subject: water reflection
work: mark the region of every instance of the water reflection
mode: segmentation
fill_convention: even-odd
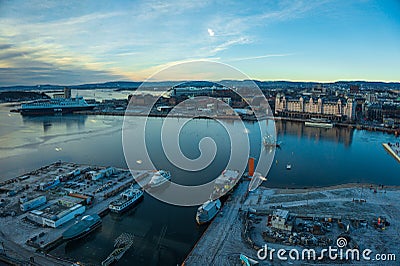
[[[278,138],[282,138],[286,135],[294,135],[300,138],[310,139],[314,139],[316,143],[317,143],[323,140],[330,141],[337,143],[343,143],[345,147],[350,147],[351,143],[352,145],[354,129],[346,127],[334,127],[330,129],[325,128],[309,127],[305,126],[304,123],[297,122],[283,121],[276,121],[276,130]]]
[[[23,116],[22,119],[23,124],[28,126],[31,125],[35,125],[42,124],[43,128],[43,132],[47,132],[53,127],[60,127],[65,125],[66,129],[76,128],[81,129],[85,127],[85,124],[88,117],[85,115],[56,115],[54,116]]]

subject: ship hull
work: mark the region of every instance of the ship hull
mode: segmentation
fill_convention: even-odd
[[[331,123],[326,123],[310,122],[305,122],[305,126],[313,127],[324,128],[333,128],[333,124]]]
[[[162,187],[166,184],[167,184],[168,181],[170,181],[170,179],[166,179],[162,181],[157,183],[153,183],[149,184],[150,188],[152,189],[156,189]]]
[[[95,106],[84,106],[80,107],[67,107],[57,108],[59,107],[51,108],[25,108],[27,109],[22,108],[19,110],[21,115],[28,116],[48,115],[63,114],[70,114],[77,111],[85,111],[94,109]]]
[[[216,200],[218,201],[214,201],[212,206],[211,208],[207,208],[207,211],[203,212],[201,212],[201,208],[203,208],[204,211],[204,205],[199,208],[197,213],[196,214],[196,223],[200,225],[205,224],[209,222],[213,219],[215,218],[215,217],[219,212],[221,208],[221,204],[220,200]]]
[[[219,210],[217,210],[212,216],[205,218],[201,218],[198,216],[196,216],[196,221],[198,225],[201,225],[209,223],[212,219],[214,219],[217,214],[218,214]]]
[[[113,206],[110,204],[109,208],[111,212],[116,213],[125,213],[123,212],[127,211],[137,205],[143,200],[143,195],[145,194],[141,194],[141,196],[135,199],[131,202],[125,207],[120,208],[116,206]]]
[[[101,226],[102,222],[101,220],[97,222],[84,231],[78,233],[74,235],[63,236],[63,239],[67,241],[76,240],[80,239],[86,236],[92,232],[96,229]]]

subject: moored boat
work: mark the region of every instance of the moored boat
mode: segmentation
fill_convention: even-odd
[[[276,147],[280,148],[280,144],[282,144],[275,139],[275,138],[270,135],[266,135],[264,136],[262,141],[264,146],[267,147]]]
[[[221,201],[218,199],[214,200],[210,200],[206,201],[203,205],[198,208],[196,215],[196,219],[197,223],[201,225],[210,221],[214,218],[221,208]]]
[[[214,189],[210,197],[215,199],[228,194],[235,187],[238,182],[240,178],[239,171],[235,170],[227,169],[221,173],[221,175],[216,178],[214,182]]]
[[[162,185],[171,180],[171,176],[170,172],[162,170],[158,170],[160,171],[155,172],[148,185],[152,188],[160,187]]]
[[[114,212],[122,212],[139,201],[143,196],[143,194],[144,194],[142,189],[138,189],[131,186],[130,188],[121,193],[119,198],[117,200],[113,201],[109,204],[109,209]]]
[[[77,239],[83,237],[88,234],[95,229],[100,225],[101,225],[102,221],[99,215],[95,214],[91,215],[87,215],[81,218],[81,220],[77,222],[62,233],[62,236],[64,240],[68,240]]]
[[[97,105],[93,104],[88,104],[81,95],[74,98],[55,98],[47,100],[41,100],[21,105],[21,107],[18,111],[23,115],[39,115],[60,114],[65,114],[72,113],[76,111],[80,111],[91,110]]]
[[[315,127],[326,128],[331,128],[333,127],[333,123],[328,119],[311,118],[310,120],[305,122],[305,126]]]

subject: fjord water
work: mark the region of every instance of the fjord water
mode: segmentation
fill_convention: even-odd
[[[278,140],[282,142],[281,148],[276,150],[275,157],[265,187],[292,187],[323,186],[356,182],[392,185],[399,185],[400,164],[383,149],[381,143],[399,141],[395,136],[378,132],[361,131],[345,128],[322,129],[306,127],[301,123],[284,122],[278,121],[276,125]],[[121,132],[123,117],[70,115],[65,116],[22,117],[17,113],[9,113],[11,106],[3,103],[0,107],[0,181],[22,174],[58,160],[105,166],[127,167],[122,149]],[[183,207],[173,206],[159,201],[146,194],[143,202],[123,215],[108,215],[104,218],[102,227],[94,233],[79,241],[64,244],[53,250],[52,254],[71,258],[75,260],[97,265],[113,250],[113,240],[123,232],[133,233],[136,237],[134,245],[122,258],[119,265],[175,265],[183,260],[205,229],[196,225],[195,219],[196,207]],[[153,133],[148,145],[157,167],[169,169],[176,181],[184,183],[197,183],[201,177],[204,182],[216,177],[224,168],[230,155],[229,141],[223,127],[213,120],[195,119],[182,128],[180,139],[182,151],[188,158],[196,158],[199,154],[198,144],[201,139],[208,136],[214,139],[218,148],[216,159],[201,175],[188,177],[185,173],[169,165],[162,153],[159,136]],[[256,157],[260,152],[266,152],[262,146],[256,123],[246,122],[247,131],[242,133],[249,136],[251,148],[251,155]],[[165,119],[159,118],[150,118],[151,126],[156,133]],[[170,122],[180,126],[183,121],[173,118]],[[238,128],[237,121],[233,121],[228,125],[233,129]],[[292,164],[292,171],[285,170],[288,163]],[[261,127],[267,126],[264,120]]]

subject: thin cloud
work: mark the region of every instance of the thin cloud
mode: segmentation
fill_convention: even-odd
[[[246,44],[251,43],[250,39],[246,37],[240,37],[238,38],[229,40],[223,43],[218,45],[214,48],[211,50],[211,54],[215,54],[221,51],[225,50],[234,45],[242,44]]]
[[[234,62],[239,61],[254,60],[261,59],[275,57],[284,57],[293,55],[295,54],[269,54],[265,55],[255,56],[249,57],[235,58],[227,60],[227,62]]]

